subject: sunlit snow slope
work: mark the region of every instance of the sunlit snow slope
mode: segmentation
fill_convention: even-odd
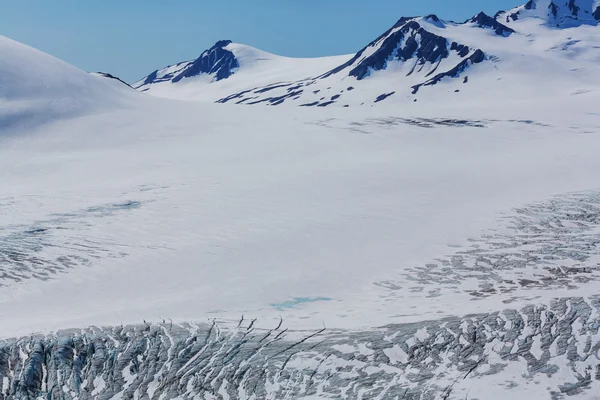
[[[77,115],[93,109],[107,109],[130,98],[139,97],[130,89],[109,79],[96,75],[89,74],[49,55],[0,35],[0,127],[6,128],[18,124],[33,125],[40,122],[53,120],[59,116]]]

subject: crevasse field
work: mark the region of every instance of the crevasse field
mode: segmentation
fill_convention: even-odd
[[[351,60],[353,55],[295,62],[234,43],[221,45],[237,57],[239,74],[217,82],[208,73],[178,84],[165,80],[143,93],[105,76],[83,72],[48,55],[6,38],[0,40],[0,398],[197,399],[594,399],[600,396],[600,180],[600,93],[598,89],[600,36],[596,24],[552,29],[540,25],[538,14],[512,22],[513,34],[497,36],[475,26],[416,19],[423,30],[487,44],[496,57],[418,91],[417,102],[409,90],[374,103],[375,98],[407,71],[407,61],[356,81],[347,102],[320,107],[297,107],[291,98],[276,107],[214,102],[252,85],[256,100],[268,92],[269,64],[279,79],[299,82]],[[344,91],[353,76],[327,76],[311,84],[317,90]],[[383,38],[366,48],[371,55],[381,50]],[[319,96],[312,90],[299,94],[303,103]]]

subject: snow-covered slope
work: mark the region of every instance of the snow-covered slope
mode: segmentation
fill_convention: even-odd
[[[218,42],[212,47],[202,53],[198,59],[177,64],[155,71],[132,86],[139,90],[157,96],[171,98],[191,100],[217,100],[224,95],[245,89],[250,85],[265,85],[276,82],[309,78],[346,60],[351,56],[339,56],[313,59],[291,58],[278,56],[244,45],[224,40]]]
[[[40,51],[2,36],[0,36],[0,127],[12,126],[16,124],[34,124],[60,116],[75,115],[94,109],[103,109],[122,102],[125,98],[139,97],[129,88],[116,81],[82,71],[58,59]]]

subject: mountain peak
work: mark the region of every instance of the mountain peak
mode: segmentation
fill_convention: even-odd
[[[396,28],[398,28],[413,20],[414,20],[419,17],[401,17],[394,25],[391,29],[387,31],[384,35],[388,33],[392,30]]]
[[[227,78],[234,74],[239,67],[239,62],[233,52],[226,48],[230,45],[234,43],[230,40],[219,40],[210,48],[206,50],[195,60],[184,62],[155,71],[149,75],[143,80],[133,86],[138,89],[151,84],[169,81],[176,83],[181,81],[186,78],[190,78],[203,75],[211,77],[215,81],[219,81]]]
[[[183,71],[172,79],[174,84],[185,78],[189,78],[203,74],[209,75],[213,75],[215,80],[218,81],[227,78],[233,74],[235,69],[239,68],[239,63],[233,52],[225,48],[233,42],[229,40],[222,40],[217,42],[214,46],[202,53],[199,58],[194,61]]]
[[[471,23],[481,28],[486,28],[493,29],[497,35],[504,36],[508,36],[516,31],[506,26],[497,21],[496,19],[482,12],[479,13],[465,23]]]
[[[234,43],[230,40],[220,40],[215,43],[215,45],[211,48],[222,48],[228,46],[228,45]]]
[[[430,24],[431,24],[440,28],[444,28],[445,27],[445,23],[438,16],[434,14],[430,14],[423,17],[422,20]]]

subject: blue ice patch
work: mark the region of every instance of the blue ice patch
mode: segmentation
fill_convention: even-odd
[[[323,297],[311,297],[313,298],[306,297],[296,297],[289,300],[279,303],[272,303],[269,305],[277,310],[282,311],[288,309],[293,309],[304,304],[309,303],[326,301],[330,301],[334,299]]]

